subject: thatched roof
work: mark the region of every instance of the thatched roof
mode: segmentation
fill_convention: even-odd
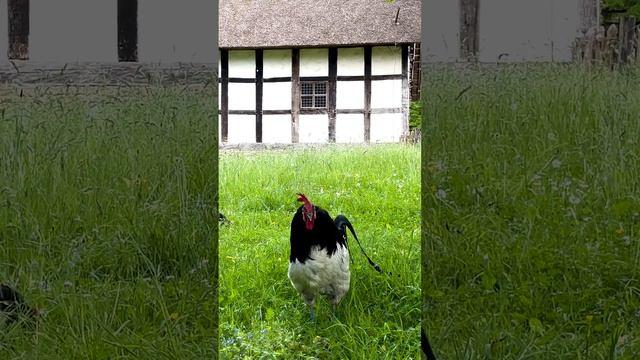
[[[226,48],[304,47],[375,44],[391,44],[420,42],[421,10],[421,0],[333,0],[219,0],[219,47]]]

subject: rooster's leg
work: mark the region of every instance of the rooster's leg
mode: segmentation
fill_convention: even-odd
[[[309,307],[310,311],[310,319],[311,321],[315,321],[315,310],[314,312],[315,304],[315,296],[311,295],[312,296],[304,296],[303,294],[303,298],[305,302]]]
[[[315,314],[313,305],[310,305],[310,321],[312,321],[312,322],[316,320],[315,318]]]

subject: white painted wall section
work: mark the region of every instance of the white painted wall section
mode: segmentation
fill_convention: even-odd
[[[402,65],[401,48],[394,46],[386,46],[382,47],[372,47],[372,75],[396,75],[402,73]]]
[[[364,142],[364,114],[338,114],[336,118],[336,143],[360,143]]]
[[[263,50],[263,78],[287,77],[291,77],[292,73],[291,66],[291,50]]]
[[[376,80],[371,82],[371,108],[400,108],[402,105],[402,80]]]
[[[428,9],[435,9],[431,11],[424,10],[422,24],[423,34],[421,54],[423,62],[453,62],[457,60],[459,56],[459,44],[458,40],[459,32],[459,1],[447,0],[429,0]],[[481,6],[484,6],[484,1]]]
[[[251,83],[228,83],[228,110],[255,110],[255,84]]]
[[[181,61],[190,62],[211,63],[217,61],[217,40],[210,35],[217,33],[217,2],[208,0],[139,0],[138,9],[139,61],[148,61],[175,62]],[[112,3],[115,8],[116,1],[92,0],[97,2]],[[116,24],[114,21],[112,31],[116,34]]]
[[[304,143],[324,143],[328,141],[328,115],[318,114],[320,115],[299,115],[299,142]]]
[[[117,2],[100,0],[30,0],[30,9],[29,57],[31,61],[60,63],[82,61],[117,61]],[[6,12],[2,19],[3,27],[7,27]],[[5,0],[3,6],[5,13],[7,5]]]
[[[364,48],[339,48],[338,51],[337,76],[364,76]]]
[[[496,62],[499,54],[509,54],[500,60],[505,61],[547,61],[551,60],[551,45],[553,0],[484,0],[479,10],[479,32],[480,36],[479,51],[479,60],[485,62]]]
[[[328,76],[328,49],[300,49],[300,77],[315,76]]]
[[[255,143],[256,141],[255,115],[240,115],[230,114],[228,118],[228,143]]]
[[[337,81],[336,86],[336,109],[364,109],[364,81]]]
[[[553,2],[552,25],[553,55],[553,61],[571,61],[571,48],[576,38],[583,35],[579,30],[579,0],[564,0]]]
[[[291,105],[292,92],[291,89],[291,82],[276,82],[272,83],[263,83],[263,110],[291,110]]]
[[[402,128],[403,118],[401,113],[391,113],[389,114],[371,114],[370,133],[370,141],[379,143],[394,142],[399,142],[402,132]]]
[[[6,22],[8,18],[7,7],[7,0],[0,0],[0,64],[7,63],[9,62],[8,57],[8,25]]]
[[[262,134],[264,143],[291,143],[291,115],[263,115],[263,129]]]
[[[229,59],[228,62],[229,69],[228,74],[229,77],[246,78],[255,78],[256,73],[255,58],[255,51],[251,50],[233,50],[228,52]]]

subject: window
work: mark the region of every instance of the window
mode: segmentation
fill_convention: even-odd
[[[301,82],[301,108],[327,108],[327,83],[322,81],[320,82]]]

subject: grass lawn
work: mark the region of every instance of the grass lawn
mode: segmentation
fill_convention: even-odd
[[[425,69],[423,148],[423,226],[425,230],[423,286],[425,296],[424,319],[435,350],[444,359],[639,359],[640,353],[640,71],[633,69],[620,73],[562,65],[522,66],[477,71],[467,70]]]
[[[291,149],[256,152],[234,151],[220,151],[220,209],[232,223],[220,227],[220,350],[223,359],[419,359],[418,340],[420,313],[420,193],[419,172],[420,154],[418,146],[397,145],[329,146],[312,149]],[[379,274],[371,268],[354,241],[350,240],[352,278],[350,291],[338,307],[337,320],[330,320],[331,305],[324,299],[317,301],[317,323],[310,322],[308,308],[287,279],[290,222],[297,207],[296,192],[304,192],[312,202],[328,210],[332,217],[342,212],[350,219],[367,254],[385,270],[392,272],[392,276]]]
[[[46,94],[47,89],[25,92],[4,90],[0,104],[0,281],[17,287],[31,304],[42,308],[46,315],[33,331],[22,325],[0,328],[0,359],[203,359],[213,357],[217,306],[213,284],[216,266],[214,199],[217,193],[217,140],[215,134],[215,93],[211,90],[192,90],[181,88],[99,89],[83,90],[76,94],[72,87],[70,95]]]

